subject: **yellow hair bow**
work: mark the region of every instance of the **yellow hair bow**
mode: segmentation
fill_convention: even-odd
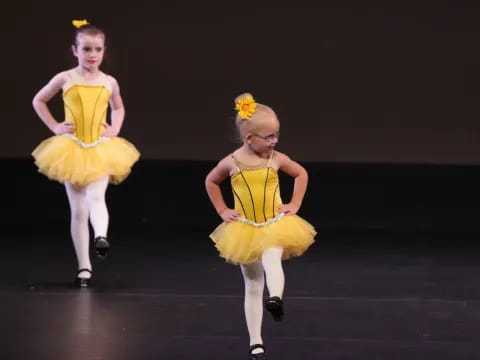
[[[89,24],[87,20],[85,19],[81,20],[73,20],[72,22],[73,26],[76,26],[74,27],[79,28],[85,25]]]
[[[246,95],[236,103],[235,109],[237,110],[238,114],[241,119],[247,119],[249,118],[255,113],[257,104],[256,103],[254,99],[251,95]]]

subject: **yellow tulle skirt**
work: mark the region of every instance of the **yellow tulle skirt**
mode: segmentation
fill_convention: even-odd
[[[81,186],[85,186],[103,177],[108,176],[111,183],[117,184],[123,181],[129,174],[133,165],[139,158],[140,154],[133,144],[122,138],[118,137],[113,137],[90,148],[85,148],[79,145],[75,140],[70,137],[62,135],[58,135],[46,139],[37,146],[32,153],[39,171],[51,179],[62,183],[67,182]]]
[[[273,247],[279,247],[284,249],[282,258],[284,260],[296,256],[302,255],[314,241],[314,238],[317,233],[313,226],[297,215],[287,215],[277,221],[261,227],[256,227],[240,221],[220,224],[210,235],[221,256],[231,263],[236,264],[248,264],[260,260],[264,250]]]

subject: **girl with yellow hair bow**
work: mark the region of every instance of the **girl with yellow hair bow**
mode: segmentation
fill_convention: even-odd
[[[92,269],[89,253],[89,219],[95,234],[94,243],[96,255],[101,259],[106,258],[110,244],[107,238],[109,216],[105,200],[105,193],[109,183],[119,184],[128,176],[134,163],[138,160],[140,154],[133,144],[118,136],[124,120],[125,111],[118,83],[114,77],[99,70],[104,57],[106,36],[103,31],[84,20],[75,20],[71,23],[76,27],[72,49],[73,54],[77,59],[78,65],[71,69],[59,72],[34,95],[33,107],[40,118],[54,135],[40,143],[32,153],[39,171],[50,178],[64,184],[68,197],[71,213],[71,233],[78,263],[78,270],[75,282],[78,287],[89,287]],[[47,103],[61,90],[65,108],[65,117],[63,121],[57,121],[50,112]],[[111,110],[109,123],[106,116],[109,105]]]

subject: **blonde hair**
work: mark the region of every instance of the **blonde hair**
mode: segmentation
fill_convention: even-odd
[[[237,112],[235,120],[235,124],[238,132],[242,139],[247,133],[255,131],[258,128],[267,120],[267,121],[273,117],[277,118],[275,112],[268,106],[260,103],[256,103],[255,111],[251,116],[247,118],[241,117],[239,113]],[[253,97],[250,93],[243,93],[235,98],[235,105],[236,105],[246,98]]]

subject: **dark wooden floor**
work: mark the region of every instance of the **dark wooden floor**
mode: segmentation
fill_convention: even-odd
[[[113,246],[108,261],[94,264],[94,287],[78,290],[72,286],[76,267],[68,226],[68,207],[63,187],[38,174],[30,159],[2,159],[0,165],[11,175],[4,178],[2,198],[0,269],[0,359],[130,360],[159,359],[247,359],[248,338],[243,313],[243,284],[239,269],[220,260],[207,234],[220,222],[206,197],[203,182],[213,162],[141,161],[126,182],[108,189],[108,203],[111,216],[110,237]],[[306,164],[310,175],[309,189],[300,214],[318,229],[317,242],[303,257],[286,261],[285,321],[279,325],[266,316],[263,331],[269,359],[448,360],[480,359],[478,336],[480,332],[480,206],[480,166],[450,166],[367,164]],[[288,199],[292,181],[282,177],[282,196]]]
[[[94,286],[89,289],[76,289],[71,286],[75,270],[73,252],[67,232],[42,232],[32,235],[4,234],[0,258],[2,319],[0,323],[2,359],[136,359],[247,359],[248,338],[242,310],[243,284],[238,268],[224,263],[217,255],[205,231],[186,229],[176,232],[158,228],[158,232],[111,231],[113,246],[109,259],[94,266]],[[480,248],[476,243],[476,234],[412,232],[394,233],[375,231],[324,231],[312,249],[305,256],[285,262],[287,292],[285,296],[286,318],[283,323],[275,323],[266,315],[264,323],[264,338],[270,359],[426,359],[447,360],[480,359],[480,305]]]

